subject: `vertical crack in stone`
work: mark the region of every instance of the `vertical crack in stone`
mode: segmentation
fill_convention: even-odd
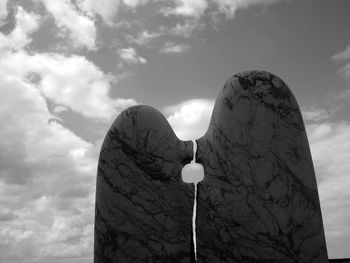
[[[196,232],[196,225],[197,207],[197,187],[198,181],[196,181],[194,182],[195,186],[194,201],[193,212],[192,223],[193,235],[193,239],[194,251],[195,263],[197,260],[197,251]],[[193,159],[191,162],[191,163],[195,163],[195,159],[197,147],[197,145],[196,141],[193,141]]]
[[[193,237],[194,251],[195,263],[197,260],[197,250],[196,233],[196,224],[197,206],[197,186],[198,182],[194,182],[195,186],[194,204],[193,209],[192,225],[193,233]]]
[[[191,250],[191,262],[197,262],[197,237],[196,232],[197,210],[197,204],[198,188],[197,186],[198,182],[202,181],[204,177],[204,169],[202,165],[203,164],[196,163],[195,160],[197,145],[196,141],[193,141],[193,157],[192,161],[184,166],[182,170],[182,178],[185,183],[194,183],[195,188],[194,191],[193,209],[192,218],[192,230],[191,237],[192,235]]]

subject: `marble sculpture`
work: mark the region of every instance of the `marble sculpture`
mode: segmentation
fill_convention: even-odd
[[[315,174],[305,129],[299,107],[291,91],[281,79],[265,71],[247,71],[235,75],[227,81],[217,99],[207,133],[196,141],[198,150],[194,154],[192,142],[179,140],[162,114],[152,107],[141,105],[129,108],[120,114],[106,135],[100,154],[96,189],[95,244],[94,263],[135,262],[195,262],[192,232],[192,215],[194,200],[194,185],[182,182],[181,168],[193,159],[204,166],[204,179],[198,184],[196,226],[197,262],[315,262],[319,263],[328,262],[326,245]]]

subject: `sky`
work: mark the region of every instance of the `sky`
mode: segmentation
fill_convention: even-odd
[[[215,99],[227,79],[234,74],[244,70],[258,69],[270,71],[283,79],[292,90],[299,103],[306,126],[316,173],[329,257],[334,258],[350,257],[349,247],[350,241],[350,63],[350,0],[98,0],[0,0],[0,152],[0,262],[7,263],[33,262],[38,263],[92,263],[95,186],[98,155],[104,136],[115,118],[124,109],[135,104],[146,104],[157,108],[164,114],[180,139],[197,139],[206,131]]]

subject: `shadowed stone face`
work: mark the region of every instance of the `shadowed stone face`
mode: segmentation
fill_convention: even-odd
[[[298,105],[290,90],[282,80],[270,73],[258,71],[251,71],[237,74],[227,81],[216,102],[209,127],[205,135],[197,141],[196,161],[203,165],[205,173],[204,180],[198,184],[197,244],[198,262],[328,262],[324,233],[314,170],[304,126]]]
[[[106,136],[101,150],[98,168],[96,199],[95,232],[95,250],[94,263],[123,262],[190,262],[191,258],[192,234],[192,213],[194,190],[193,185],[183,183],[181,176],[181,168],[193,159],[193,147],[190,141],[184,142],[179,140],[164,117],[155,109],[148,106],[135,106],[124,111],[115,121]]]

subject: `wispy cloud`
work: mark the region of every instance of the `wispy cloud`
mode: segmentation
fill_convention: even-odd
[[[144,64],[148,61],[146,59],[138,55],[135,49],[136,48],[130,47],[128,48],[124,48],[119,50],[119,56],[122,61],[131,64]]]
[[[350,80],[350,45],[348,45],[344,50],[338,53],[337,53],[331,57],[332,60],[339,63],[346,63],[339,69],[338,73],[343,77],[349,80]]]
[[[123,0],[124,4],[129,7],[134,8],[138,7],[138,6],[146,4],[149,0]]]
[[[218,10],[213,12],[217,13],[218,12],[224,14],[228,19],[232,19],[238,9],[243,9],[253,5],[268,5],[277,2],[286,1],[284,0],[233,0],[235,1],[227,0],[213,0],[214,5],[217,9]]]
[[[7,2],[9,1],[5,0],[0,0],[0,25],[1,27],[8,14],[7,7]]]
[[[133,43],[137,44],[141,46],[144,46],[148,44],[153,40],[157,39],[158,38],[164,34],[164,30],[160,30],[156,32],[150,32],[147,30],[145,30],[143,31],[136,35],[138,36],[133,36],[131,35],[127,36],[127,40],[131,43]]]
[[[333,60],[341,62],[339,61],[342,61],[349,60],[350,58],[350,44],[345,50],[334,55],[332,57]]]
[[[330,110],[328,109],[322,108],[310,107],[306,109],[302,109],[302,115],[305,122],[316,122],[323,121],[326,119],[330,118],[331,114]]]
[[[96,48],[96,29],[95,24],[93,19],[85,15],[77,9],[75,5],[72,4],[70,0],[53,1],[47,0],[40,0],[44,5],[47,10],[53,17],[59,29],[59,35],[65,36],[67,32],[72,42],[74,47],[84,47],[92,50]]]
[[[166,15],[175,15],[199,18],[203,15],[208,6],[208,2],[205,0],[178,0],[173,2],[175,2],[175,7],[172,8],[168,8],[163,11]]]
[[[189,50],[190,48],[190,46],[186,44],[175,44],[175,43],[171,41],[167,41],[164,46],[160,51],[161,53],[168,54],[182,53]]]
[[[349,87],[350,87],[350,45],[346,47],[344,51],[338,53],[332,56],[331,59],[339,63],[343,63],[343,64],[338,71],[338,74],[349,81]],[[338,106],[342,106],[342,104],[350,102],[350,88],[347,89],[345,90],[334,94],[334,99],[337,104],[341,104]]]
[[[205,24],[201,21],[197,19],[188,19],[190,20],[185,20],[185,22],[183,23],[178,23],[173,27],[169,30],[170,34],[176,35],[178,36],[182,36],[187,38],[192,36],[194,32],[199,31],[201,31],[205,26]]]
[[[92,17],[100,17],[104,23],[106,25],[110,27],[115,26],[115,20],[119,11],[120,7],[133,10],[142,5],[146,4],[150,0],[102,0],[98,1],[92,0],[77,0],[76,2],[79,8],[89,16]]]

